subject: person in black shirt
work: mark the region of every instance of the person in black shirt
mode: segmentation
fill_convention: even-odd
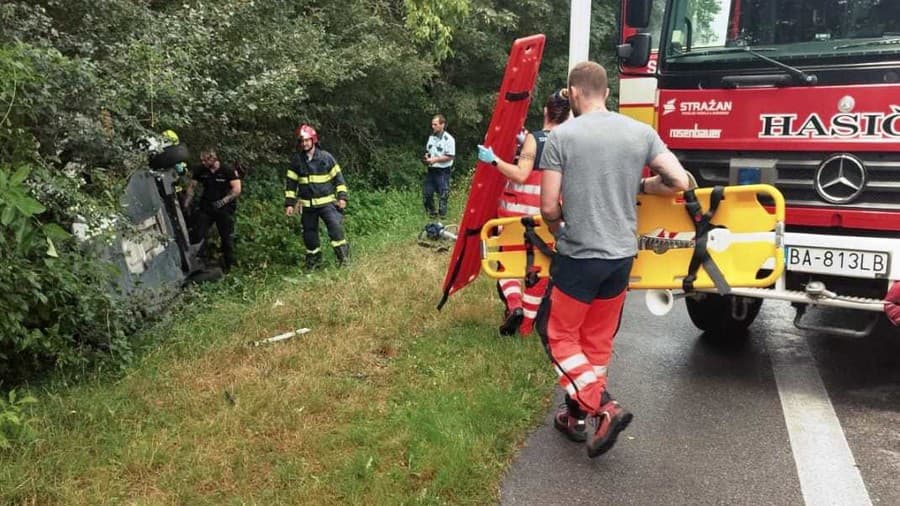
[[[192,179],[187,189],[187,208],[190,204],[198,181],[204,186],[196,211],[192,214],[191,243],[198,244],[204,240],[212,223],[216,224],[220,236],[224,264],[222,269],[227,273],[235,263],[234,244],[234,232],[236,201],[241,192],[241,181],[237,172],[234,168],[219,161],[215,149],[205,148],[201,151],[201,165],[192,171]]]

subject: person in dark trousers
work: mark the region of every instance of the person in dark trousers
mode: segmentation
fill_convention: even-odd
[[[633,415],[611,398],[606,387],[607,372],[621,316],[633,260],[637,253],[637,194],[641,192],[668,195],[689,189],[690,179],[680,163],[650,126],[609,110],[605,106],[609,91],[606,70],[596,62],[581,62],[569,73],[567,94],[574,117],[550,131],[544,148],[541,165],[543,169],[540,204],[542,218],[556,238],[557,251],[550,262],[551,288],[539,311],[537,326],[566,395],[566,403],[556,414],[554,426],[572,440],[586,441],[588,457],[594,458],[612,448],[619,433],[631,422]],[[655,176],[642,179],[642,170],[648,165]],[[583,420],[592,417],[595,429],[587,431]]]
[[[215,150],[211,148],[204,148],[201,152],[201,165],[192,171],[192,177],[186,191],[185,207],[190,208],[197,183],[204,187],[196,210],[191,216],[191,229],[190,238],[193,245],[200,244],[205,238],[211,226],[214,222],[220,235],[223,260],[223,269],[226,273],[235,265],[234,240],[234,230],[237,201],[242,189],[241,179],[235,169],[219,160]]]
[[[304,124],[296,128],[297,149],[291,157],[286,176],[285,195],[285,215],[290,216],[296,213],[301,213],[302,235],[306,250],[306,267],[310,269],[317,267],[321,260],[321,254],[319,234],[319,220],[324,221],[339,265],[344,265],[349,261],[350,253],[349,244],[344,235],[343,226],[343,212],[347,205],[348,191],[340,166],[329,152],[319,148],[317,132],[311,126]]]
[[[443,219],[447,216],[451,173],[455,156],[455,138],[446,131],[446,120],[443,115],[439,114],[432,118],[431,126],[432,132],[426,143],[426,152],[422,159],[427,168],[425,179],[423,185],[423,201],[424,207],[430,218],[439,218]],[[439,205],[436,213],[434,205],[434,193],[438,193]]]

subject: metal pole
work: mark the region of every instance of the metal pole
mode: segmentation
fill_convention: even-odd
[[[570,29],[569,52],[569,62],[568,67],[570,71],[577,63],[590,59],[589,58],[590,26],[591,12],[591,0],[571,0],[570,5]]]

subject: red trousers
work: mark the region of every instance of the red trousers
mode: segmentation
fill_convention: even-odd
[[[547,346],[561,385],[572,398],[577,400],[582,409],[591,414],[596,414],[601,404],[601,397],[606,387],[607,369],[612,354],[614,337],[618,329],[626,294],[624,290],[612,298],[598,298],[587,304],[566,294],[554,286],[550,295],[546,334]]]
[[[514,279],[505,279],[498,281],[498,287],[503,296],[506,306],[507,314],[517,308],[522,308],[524,313],[524,318],[518,330],[522,336],[526,336],[532,332],[535,319],[548,283],[547,278],[541,278],[533,287],[526,287],[522,280]]]

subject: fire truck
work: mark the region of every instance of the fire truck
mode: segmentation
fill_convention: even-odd
[[[734,289],[732,294],[698,293],[685,297],[688,314],[696,326],[714,335],[735,335],[753,322],[764,299],[787,300],[796,308],[795,325],[801,328],[849,336],[867,336],[883,317],[885,292],[900,279],[900,0],[622,0],[618,53],[620,64],[619,112],[652,125],[702,187],[765,183],[777,187],[787,203],[784,235],[785,273],[773,287],[762,289]],[[847,310],[861,310],[863,318],[826,318]]]

